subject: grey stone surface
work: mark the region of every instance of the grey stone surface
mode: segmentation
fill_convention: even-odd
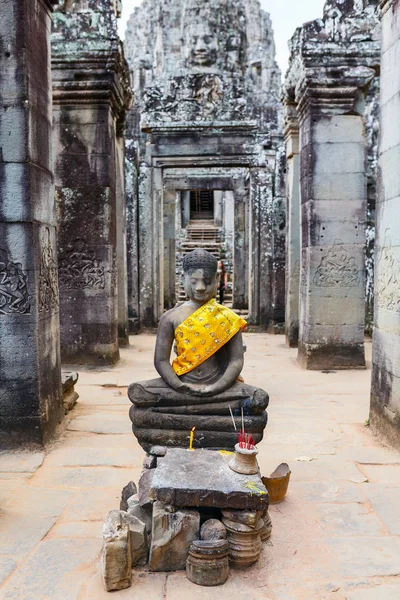
[[[364,256],[367,200],[366,177],[366,143],[364,131],[364,104],[357,101],[374,80],[380,61],[379,29],[375,1],[361,4],[350,0],[337,12],[330,1],[325,4],[323,18],[306,23],[296,31],[290,43],[291,57],[284,88],[284,97],[290,111],[294,111],[300,122],[300,141],[301,231],[299,351],[298,357],[301,365],[309,370],[365,368],[364,347],[366,269]],[[376,155],[376,138],[371,129],[370,153],[372,164]],[[341,211],[334,209],[337,202],[341,202]],[[363,40],[362,46],[358,43],[360,34]],[[373,118],[371,114],[369,120],[373,126]],[[329,62],[322,58],[329,55]]]
[[[147,563],[148,553],[149,552],[148,541],[145,522],[134,516],[130,511],[127,513],[122,513],[122,521],[128,526],[130,538],[131,561],[133,567],[139,565],[143,566]]]
[[[223,524],[220,520],[216,519],[209,519],[203,523],[200,529],[200,540],[221,540],[226,538],[226,530]]]
[[[386,529],[390,535],[399,536],[400,534],[400,516],[398,508],[398,502],[400,491],[400,487],[394,487],[393,484],[399,485],[399,480],[392,479],[390,484],[374,484],[370,483],[363,489],[374,510],[384,524]]]
[[[0,473],[34,473],[42,465],[45,455],[44,453],[28,452],[24,453],[16,452],[0,452]]]
[[[191,543],[199,537],[200,521],[200,513],[194,510],[183,509],[172,512],[168,509],[160,502],[155,502],[153,509],[153,518],[152,535],[149,562],[149,567],[150,571],[172,571],[181,570],[186,568],[186,561]]]
[[[124,284],[126,279],[125,212],[123,167],[124,163],[122,136],[126,111],[129,107],[131,98],[128,72],[117,32],[116,7],[107,0],[101,0],[86,7],[74,5],[74,10],[70,10],[68,5],[59,4],[53,16],[52,51],[54,138],[57,159],[55,163],[55,179],[58,204],[59,228],[59,266],[61,349],[64,363],[113,364],[118,358],[118,327],[127,330],[127,294]],[[89,62],[96,65],[96,69],[81,68]],[[77,76],[80,85],[74,85]],[[118,320],[118,307],[121,315]]]
[[[121,495],[120,510],[125,511],[129,510],[128,509],[128,499],[137,494],[137,488],[135,483],[131,481],[123,488]]]
[[[4,0],[1,5],[0,33],[8,48],[0,56],[0,68],[3,78],[3,90],[0,102],[1,119],[0,196],[0,337],[2,341],[0,353],[0,448],[20,448],[24,445],[45,443],[51,439],[64,416],[61,393],[61,377],[59,347],[59,320],[56,255],[56,217],[52,168],[51,123],[51,84],[49,38],[51,19],[49,2],[23,0],[16,6],[12,0]],[[35,47],[38,53],[30,51]]]
[[[126,173],[131,182],[130,189],[138,192],[138,199],[129,199],[132,228],[138,223],[138,240],[130,232],[128,254],[132,258],[138,245],[141,253],[140,263],[131,261],[130,300],[131,319],[138,318],[143,326],[154,326],[164,309],[175,305],[181,261],[188,239],[188,191],[205,189],[214,191],[214,225],[219,228],[219,241],[212,247],[235,274],[232,284],[234,308],[250,308],[252,320],[265,326],[283,320],[284,278],[282,243],[284,236],[284,204],[280,188],[276,189],[277,203],[273,202],[275,174],[282,173],[281,156],[275,157],[281,133],[281,109],[279,103],[280,72],[275,61],[275,49],[271,21],[257,0],[223,1],[197,3],[178,0],[173,7],[157,1],[137,7],[128,23],[126,38],[126,54],[133,76],[135,105],[128,120],[127,148],[129,156]],[[164,274],[163,285],[159,285],[159,272]],[[235,175],[239,167],[244,173],[239,179]],[[247,211],[251,196],[253,211]],[[180,175],[169,172],[179,167]],[[249,231],[257,231],[261,235],[251,235]],[[158,200],[148,203],[149,196]],[[275,256],[277,269],[272,268]]]
[[[151,495],[155,500],[178,507],[206,507],[233,508],[253,510],[263,510],[268,504],[268,495],[259,475],[241,475],[231,470],[228,464],[230,457],[223,453],[204,450],[191,451],[180,449],[169,449],[166,456],[156,470],[152,484]]]
[[[143,469],[138,485],[139,491],[138,497],[140,506],[143,508],[149,508],[153,501],[151,494],[151,490],[155,473],[156,471],[153,469]]]
[[[399,15],[397,3],[391,0],[382,3],[382,56],[381,97],[380,110],[381,120],[378,193],[377,198],[377,214],[375,288],[375,310],[370,422],[374,431],[385,438],[391,444],[400,450],[400,339],[399,335],[400,313],[399,283],[400,279],[400,239],[396,216],[400,193],[399,178],[394,166],[397,162],[400,148],[400,134],[393,124],[397,120],[400,109],[398,98],[400,84],[395,69],[395,60],[400,48]]]
[[[44,541],[28,558],[22,567],[10,579],[0,593],[1,600],[21,600],[21,589],[25,600],[35,600],[49,598],[56,600],[76,600],[85,580],[85,571],[99,556],[99,541],[95,539],[54,539]]]
[[[396,537],[366,537],[361,536],[353,538],[349,537],[328,538],[327,540],[331,549],[339,563],[342,575],[349,578],[354,577],[399,576],[400,572],[400,546]],[[365,552],[365,548],[368,548],[368,553]]]
[[[10,576],[17,566],[17,564],[13,559],[5,557],[0,557],[0,587],[4,581]]]
[[[152,516],[153,504],[148,505],[146,508],[142,508],[139,503],[138,497],[137,495],[128,499],[128,513],[136,517],[141,521],[145,523],[147,533],[151,535],[152,527]]]
[[[132,563],[130,527],[123,517],[123,512],[114,510],[116,511],[111,511],[103,527],[103,535],[104,543],[102,557],[102,573],[104,586],[107,591],[113,591],[125,589],[130,587],[132,582]]]
[[[365,587],[351,591],[346,592],[346,600],[397,600],[400,595],[400,584],[396,583],[391,584],[391,583],[386,584],[384,583],[380,585],[379,584],[369,587]]]

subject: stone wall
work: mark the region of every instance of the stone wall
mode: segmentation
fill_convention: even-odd
[[[59,223],[59,264],[61,347],[63,362],[112,363],[118,358],[118,338],[127,344],[128,318],[126,280],[126,236],[123,131],[126,111],[129,107],[131,98],[128,73],[117,31],[117,12],[114,0],[89,0],[80,4],[67,2],[57,4],[53,19],[52,56],[54,115],[55,178]]]
[[[377,231],[375,255],[376,260],[375,273],[375,305],[373,347],[373,365],[370,421],[373,430],[395,446],[400,449],[400,234],[399,217],[400,181],[398,168],[400,145],[400,132],[399,125],[400,113],[399,102],[400,84],[398,74],[398,57],[400,50],[400,10],[397,0],[388,0],[381,3],[382,19],[381,105],[381,129],[378,172],[377,215]]]
[[[56,216],[52,168],[51,127],[51,82],[49,41],[51,18],[51,2],[43,0],[4,0],[0,6],[0,28],[2,43],[0,66],[2,77],[2,90],[0,102],[0,197],[0,447],[45,442],[52,437],[63,415],[59,345],[56,228]]]

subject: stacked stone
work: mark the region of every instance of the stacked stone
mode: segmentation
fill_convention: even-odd
[[[398,160],[400,145],[400,136],[399,123],[400,111],[398,105],[400,86],[397,74],[397,57],[400,50],[400,13],[398,1],[386,0],[381,2],[382,22],[381,105],[381,130],[379,154],[379,173],[377,203],[377,234],[375,256],[376,261],[375,280],[375,311],[374,320],[372,384],[370,422],[374,431],[381,435],[394,446],[400,449],[400,263],[400,242],[399,213],[400,179],[398,175]]]
[[[51,125],[51,81],[49,40],[52,0],[5,0],[1,5],[0,29],[2,42],[0,65],[2,77],[2,90],[0,102],[0,166],[1,170],[0,213],[0,447],[19,447],[23,444],[41,444],[51,438],[63,417],[59,341],[59,315],[57,273],[56,218],[52,166]]]
[[[129,118],[129,138],[138,141],[132,159],[138,170],[138,188],[137,221],[139,225],[140,261],[132,268],[132,281],[129,294],[131,315],[139,315],[141,326],[155,326],[164,309],[176,304],[176,241],[181,236],[179,218],[185,193],[191,190],[222,190],[234,196],[234,260],[233,307],[250,310],[250,321],[266,326],[284,322],[284,272],[283,265],[284,229],[279,228],[285,220],[282,187],[276,177],[277,202],[274,202],[274,175],[278,174],[276,152],[281,137],[280,73],[276,63],[272,26],[268,15],[262,11],[259,0],[225,0],[197,2],[193,0],[166,1],[148,0],[135,10],[129,22],[126,37],[126,52],[133,79],[135,106]],[[183,176],[172,185],[172,176],[167,190],[166,177],[179,169]],[[225,171],[225,187],[220,187],[221,179],[211,173],[216,167]],[[221,242],[225,242],[225,230],[229,229],[226,223],[221,226]],[[236,176],[237,165],[245,175]]]
[[[308,23],[296,32],[291,42],[291,58],[285,84],[285,100],[296,112],[300,128],[301,191],[301,255],[299,341],[299,362],[306,368],[319,369],[361,368],[365,366],[364,347],[365,297],[365,260],[364,256],[367,200],[366,175],[366,144],[363,119],[364,113],[363,96],[379,68],[379,42],[377,29],[376,0],[365,2],[326,2],[323,19]],[[298,278],[293,257],[289,276]],[[292,235],[296,237],[296,222],[288,225]],[[296,211],[288,210],[289,219],[296,219]],[[293,202],[297,202],[296,196],[292,194]]]
[[[122,490],[120,511],[111,511],[103,529],[104,542],[102,564],[104,586],[109,591],[130,587],[132,580],[132,567],[140,567],[148,563],[149,570],[155,572],[166,572],[185,569],[189,580],[199,585],[214,586],[225,583],[229,575],[229,566],[241,569],[249,567],[259,559],[263,540],[268,540],[271,534],[272,526],[268,513],[268,495],[258,474],[240,475],[230,469],[228,465],[229,457],[216,452],[176,450],[154,447],[152,453],[146,456],[138,488],[132,481]],[[205,463],[208,469],[206,476],[204,468]]]
[[[129,74],[117,33],[117,10],[114,0],[91,0],[81,4],[62,2],[57,6],[53,21],[52,48],[53,93],[54,105],[55,177],[59,219],[59,268],[61,343],[62,358],[65,362],[82,363],[114,363],[118,357],[118,337],[126,344],[128,327],[126,276],[126,224],[124,182],[124,144],[122,139],[126,112],[131,102]]]

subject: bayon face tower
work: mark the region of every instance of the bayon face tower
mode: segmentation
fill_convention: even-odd
[[[284,223],[284,203],[276,154],[281,141],[280,72],[276,62],[272,27],[269,15],[262,11],[258,0],[145,0],[131,16],[126,36],[126,53],[132,76],[135,104],[130,114],[127,135],[128,169],[138,175],[138,203],[131,209],[139,229],[139,261],[131,276],[129,295],[131,316],[138,316],[143,325],[155,324],[165,308],[172,306],[182,293],[179,281],[182,257],[192,248],[194,226],[201,229],[208,241],[207,249],[225,261],[229,275],[229,290],[233,307],[249,311],[251,321],[267,326],[283,322],[284,267],[272,269],[273,260],[277,264],[284,245],[283,228],[275,227],[276,223]]]

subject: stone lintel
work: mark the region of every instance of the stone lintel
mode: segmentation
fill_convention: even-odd
[[[163,123],[145,122],[142,123],[142,131],[146,133],[156,133],[162,135],[170,135],[174,133],[181,133],[202,131],[206,130],[210,130],[213,135],[217,135],[226,132],[232,133],[232,130],[258,132],[259,127],[257,121],[201,121],[179,122]]]
[[[231,470],[228,464],[232,455],[216,451],[175,449],[168,449],[166,456],[160,461],[155,473],[150,494],[154,499],[178,508],[191,507],[207,507],[232,508],[246,510],[264,510],[268,505],[268,494],[259,475],[241,475]]]

